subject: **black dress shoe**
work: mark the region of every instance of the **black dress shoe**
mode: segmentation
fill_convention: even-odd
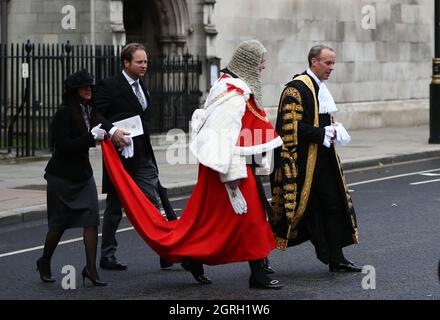
[[[50,262],[48,262],[41,257],[36,261],[37,271],[39,272],[40,278],[43,282],[50,283],[56,282],[55,281],[55,280],[52,276],[50,268]]]
[[[329,271],[332,272],[362,272],[362,267],[356,266],[353,262],[349,261],[342,263],[329,263]]]
[[[263,269],[266,274],[273,274],[276,272],[270,267],[270,263],[268,258],[267,257],[263,259],[262,266]]]
[[[283,288],[283,284],[278,280],[268,278],[264,280],[257,277],[253,275],[252,274],[249,280],[249,286],[250,288],[261,289],[272,289],[277,290]]]
[[[193,275],[194,279],[201,284],[205,285],[206,284],[212,284],[211,278],[210,280],[204,273],[204,271],[203,264],[199,262],[188,259],[185,259],[182,263],[182,267]]]
[[[169,268],[173,266],[173,263],[170,262],[164,259],[160,258],[160,265],[161,269],[165,269]]]
[[[212,284],[212,283],[211,279],[206,276],[205,274],[195,275],[193,273],[193,275],[196,280],[197,281],[201,284]]]
[[[115,258],[101,258],[100,263],[100,268],[110,270],[118,270],[120,271],[128,269],[126,265],[121,263]]]
[[[186,259],[181,263],[182,268],[186,271],[190,271],[191,268],[190,261]]]

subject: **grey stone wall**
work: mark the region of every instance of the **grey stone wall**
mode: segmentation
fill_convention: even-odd
[[[42,43],[65,43],[68,39],[73,44],[90,44],[91,38],[91,25],[90,0],[13,0],[9,2],[9,19],[8,23],[9,33],[9,42],[25,42],[29,39],[31,42]],[[109,21],[109,5],[107,0],[95,0],[96,5],[95,16],[95,35],[96,43],[111,43],[111,35]],[[73,5],[76,11],[76,29],[63,29],[61,21],[66,14],[62,14],[62,8],[66,5]]]
[[[307,54],[311,46],[321,42],[334,48],[337,54],[337,64],[328,85],[337,103],[341,104],[342,118],[347,119],[355,127],[394,125],[383,119],[390,116],[391,110],[396,113],[404,112],[404,108],[411,106],[410,124],[426,123],[428,119],[427,99],[429,95],[429,88],[433,51],[433,20],[434,2],[429,0],[384,0],[371,1],[349,0],[253,0],[247,1],[223,0],[217,2],[215,9],[215,25],[219,32],[216,42],[216,54],[222,58],[222,65],[226,64],[237,44],[243,40],[253,38],[261,40],[268,50],[268,64],[264,76],[264,102],[267,107],[276,106],[284,83],[288,82],[294,74],[304,71],[307,67]],[[376,29],[366,31],[362,26],[362,21],[366,15],[361,12],[366,5],[372,6],[376,12]],[[372,114],[371,121],[357,121],[353,115],[357,108],[363,112],[367,110]],[[415,103],[403,104],[398,101],[413,99]],[[387,112],[381,111],[389,106]],[[414,119],[421,119],[415,123]]]

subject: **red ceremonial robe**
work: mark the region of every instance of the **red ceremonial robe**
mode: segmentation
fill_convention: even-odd
[[[265,211],[259,196],[255,177],[251,167],[247,165],[247,178],[242,180],[240,189],[247,203],[247,213],[239,215],[234,212],[224,185],[220,179],[219,173],[205,166],[200,164],[197,184],[183,212],[178,220],[168,222],[151,203],[124,169],[113,145],[110,140],[107,139],[101,143],[104,160],[107,170],[122,202],[126,215],[136,230],[148,245],[161,257],[173,263],[181,262],[185,258],[190,258],[208,265],[213,265],[261,259],[267,256],[276,246],[275,238],[267,221]],[[274,130],[269,122],[261,126],[264,117],[255,117],[255,112],[247,108],[242,120],[243,125],[250,129],[254,126],[262,130]],[[265,145],[279,146],[280,139],[275,132],[268,134],[264,133],[263,141],[258,137],[254,139]],[[269,136],[278,142],[265,140]],[[264,111],[258,110],[259,114],[265,116]],[[244,147],[243,142],[237,144]]]

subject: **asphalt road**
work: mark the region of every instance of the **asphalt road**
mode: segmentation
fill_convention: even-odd
[[[359,224],[360,244],[344,248],[345,255],[360,265],[368,265],[365,273],[353,274],[334,274],[328,272],[328,267],[317,260],[312,245],[306,243],[283,252],[275,250],[270,257],[277,276],[286,286],[279,291],[248,289],[249,268],[247,263],[241,263],[206,267],[206,271],[213,281],[212,285],[202,286],[195,282],[190,274],[177,265],[166,271],[160,271],[158,257],[144,242],[124,218],[120,227],[118,257],[128,265],[128,270],[120,272],[100,270],[101,278],[108,282],[108,287],[94,289],[88,281],[84,288],[80,274],[85,262],[85,256],[81,229],[67,230],[61,241],[69,241],[57,248],[52,263],[52,270],[57,281],[53,284],[41,283],[35,268],[35,262],[42,253],[41,249],[47,229],[46,221],[35,221],[0,228],[0,300],[30,299],[43,300],[139,299],[158,300],[270,300],[274,299],[289,300],[343,299],[366,300],[413,299],[428,300],[440,298],[437,265],[440,255],[439,241],[440,211],[440,158],[423,161],[346,172],[348,185],[352,193]],[[76,271],[75,289],[65,290],[62,286],[63,277],[62,268],[71,265]],[[187,199],[173,201],[174,208],[183,208]]]

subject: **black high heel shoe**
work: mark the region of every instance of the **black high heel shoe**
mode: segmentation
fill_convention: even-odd
[[[43,258],[41,256],[36,262],[36,271],[38,271],[40,275],[40,279],[44,282],[48,283],[52,283],[56,281],[55,280],[52,276],[50,269],[50,261],[49,263],[45,262]]]
[[[82,271],[83,282],[83,286],[85,286],[85,278],[87,278],[92,282],[94,286],[107,286],[107,283],[100,280],[99,278],[93,279],[89,273],[86,267],[84,267]]]
[[[203,265],[202,263],[187,259],[182,263],[182,265],[186,271],[187,270],[190,271],[193,276],[195,280],[201,284],[212,284],[212,281],[204,274],[204,270]]]

